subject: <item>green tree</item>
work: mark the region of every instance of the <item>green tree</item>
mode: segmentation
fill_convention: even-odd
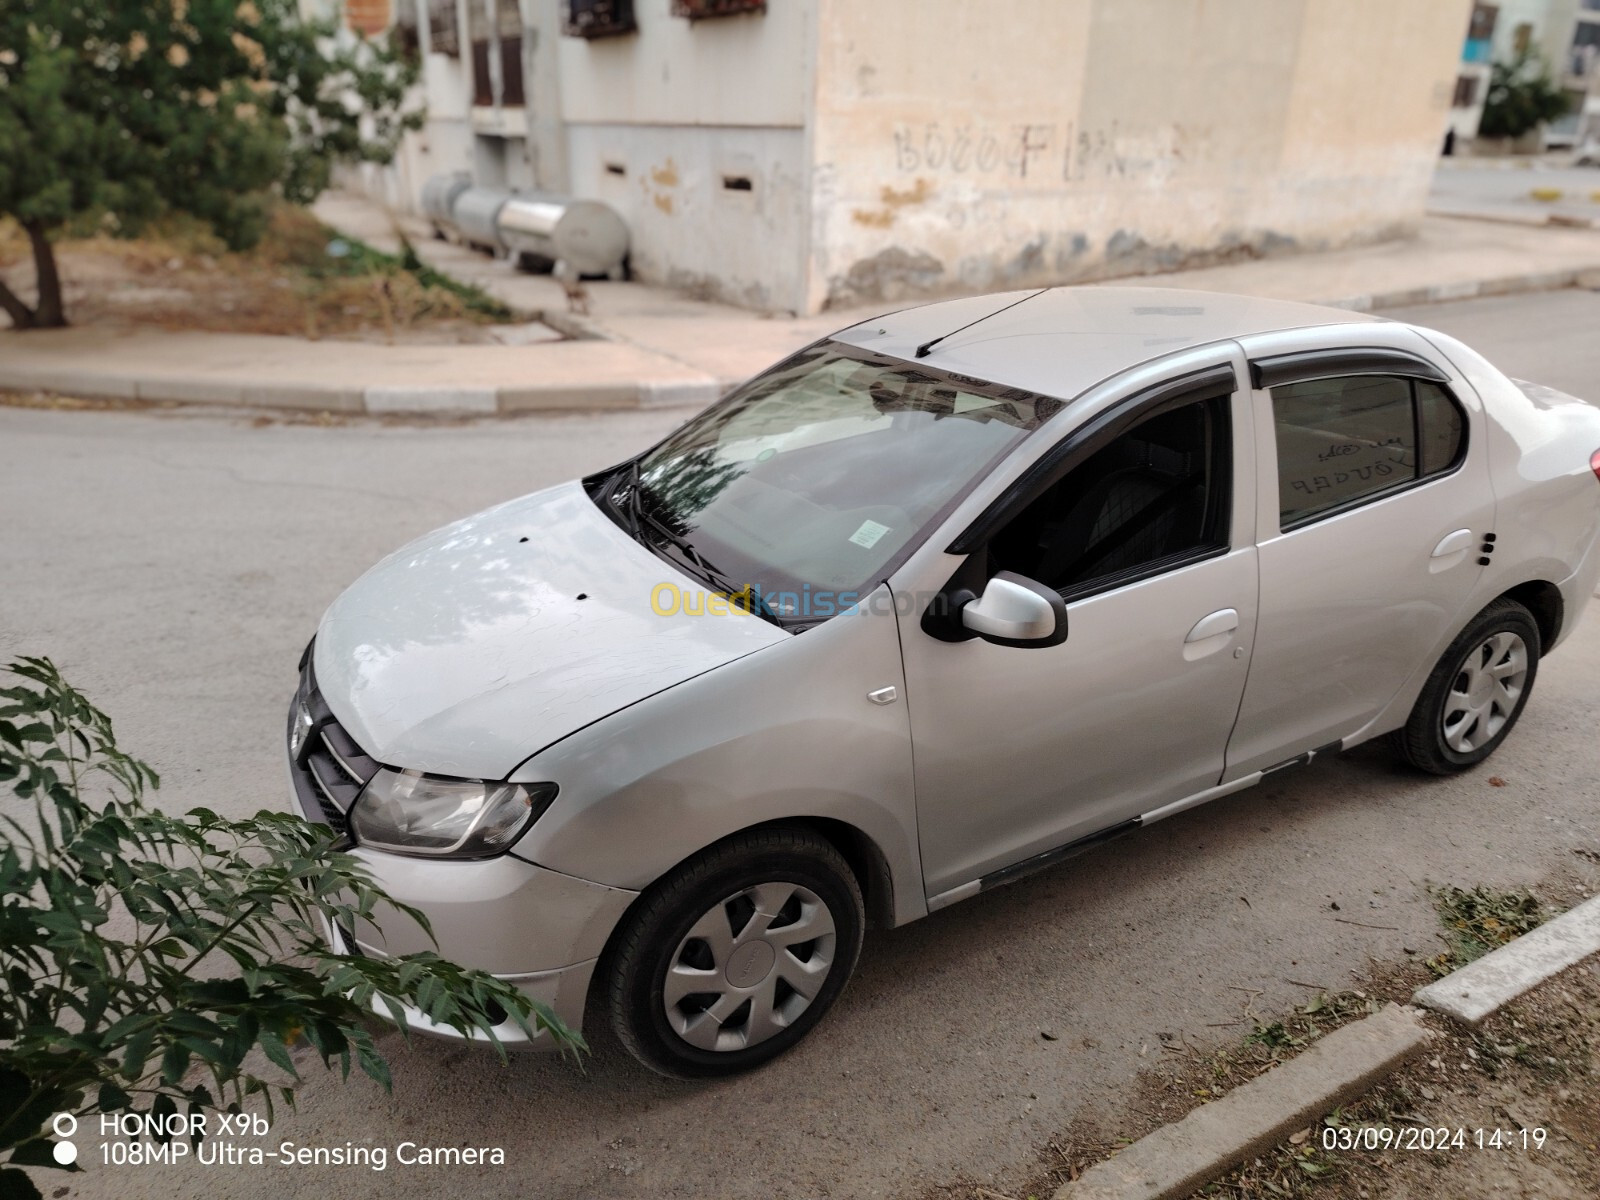
[[[1540,55],[1530,49],[1522,52],[1510,63],[1494,63],[1478,133],[1483,137],[1515,139],[1567,113],[1572,100],[1552,79],[1548,65]]]
[[[247,1103],[291,1102],[299,1074],[290,1048],[303,1041],[326,1066],[355,1067],[387,1087],[390,1074],[368,1027],[373,1004],[398,1016],[404,1003],[463,1033],[481,1033],[504,1053],[492,1029],[507,1018],[575,1053],[582,1039],[514,985],[425,952],[386,958],[337,954],[325,943],[322,928],[426,918],[388,899],[356,857],[335,850],[330,830],[286,813],[261,812],[246,820],[229,820],[203,808],[180,818],[152,807],[143,796],[159,782],[151,768],[117,748],[110,721],[44,659],[22,658],[1,671],[0,740],[0,1012],[0,1196],[38,1199],[39,1193],[20,1167],[57,1167],[50,1135],[52,1114],[241,1112]]]
[[[404,130],[420,126],[421,114],[404,107],[417,67],[393,48],[339,32],[335,22],[303,19],[295,0],[3,0],[0,4],[0,214],[15,217],[29,238],[36,270],[38,300],[32,308],[0,281],[0,306],[21,329],[65,325],[60,283],[51,240],[70,218],[99,215],[113,231],[130,235],[162,212],[182,211],[206,220],[234,249],[248,248],[260,237],[272,196],[306,204],[327,186],[332,165],[341,160],[389,161]]]

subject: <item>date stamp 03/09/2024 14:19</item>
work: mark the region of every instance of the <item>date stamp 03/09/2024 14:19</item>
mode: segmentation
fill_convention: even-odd
[[[1328,1151],[1431,1151],[1477,1149],[1482,1150],[1540,1150],[1547,1143],[1548,1131],[1538,1127],[1400,1126],[1368,1125],[1352,1127],[1324,1126],[1320,1133],[1321,1148]]]

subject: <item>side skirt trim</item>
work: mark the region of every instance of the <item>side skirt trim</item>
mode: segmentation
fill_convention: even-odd
[[[1257,771],[1233,781],[1208,789],[990,873],[927,899],[927,909],[931,913],[983,892],[1001,886],[1055,865],[1140,828],[1213,800],[1255,786],[1267,772]],[[1301,756],[1281,766],[1310,761],[1315,755],[1338,746],[1336,742],[1333,747],[1325,747]]]
[[[1214,787],[1143,814],[1139,820],[1145,825],[1149,825],[1215,799],[1249,788],[1259,782],[1265,772],[1257,771],[1225,784]]]

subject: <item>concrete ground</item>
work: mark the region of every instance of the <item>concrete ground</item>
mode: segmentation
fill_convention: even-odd
[[[1600,873],[1575,851],[1600,853],[1599,616],[1594,610],[1545,664],[1521,726],[1488,767],[1448,781],[1417,776],[1376,745],[1274,777],[1270,784],[1192,811],[1059,868],[868,939],[858,976],[814,1037],[759,1074],[712,1084],[669,1083],[636,1066],[602,1035],[583,1072],[553,1058],[525,1057],[501,1067],[490,1055],[441,1043],[382,1039],[395,1071],[394,1093],[310,1071],[296,1113],[282,1113],[265,1143],[500,1146],[506,1166],[272,1169],[97,1166],[98,1139],[81,1138],[85,1175],[39,1174],[47,1195],[95,1198],[432,1196],[453,1189],[487,1197],[915,1197],[961,1175],[1001,1191],[1037,1173],[1037,1151],[1081,1118],[1116,1128],[1140,1075],[1165,1042],[1211,1048],[1248,1032],[1242,1011],[1281,1012],[1319,989],[1350,987],[1370,964],[1435,950],[1427,882],[1520,886],[1575,872],[1600,887]],[[123,744],[162,771],[161,803],[177,811],[201,804],[239,815],[285,802],[280,731],[297,655],[327,603],[366,566],[409,537],[477,508],[612,462],[682,419],[683,410],[521,418],[451,425],[285,424],[230,412],[63,412],[0,407],[0,657],[46,653],[115,717]],[[1568,390],[1600,394],[1600,294],[1570,292],[1438,306],[1413,317],[1466,337],[1495,360]]]
[[[195,402],[378,414],[419,412],[478,413],[700,405],[817,338],[906,303],[900,300],[802,318],[730,308],[638,282],[588,282],[590,316],[579,322],[593,339],[529,345],[388,345],[255,335],[88,327],[0,334],[0,388],[179,403]],[[1323,303],[1362,309],[1472,295],[1524,292],[1600,276],[1600,239],[1593,232],[1431,216],[1408,239],[1107,282],[1151,287],[1184,288]],[[409,221],[406,229],[419,253],[440,270],[481,287],[515,308],[573,327],[563,291],[550,277],[517,273],[509,263],[430,238],[425,227]],[[369,201],[332,192],[316,204],[322,220],[388,249],[397,245],[391,219]]]
[[[1568,166],[1534,160],[1518,160],[1515,165],[1484,164],[1484,160],[1441,160],[1429,197],[1430,213],[1495,217],[1541,223],[1553,215],[1579,221],[1600,222],[1600,168]],[[1534,197],[1534,191],[1559,193],[1558,197],[1542,199]]]
[[[1600,240],[1582,231],[1518,229],[1495,223],[1428,217],[1411,238],[1318,253],[1290,254],[1190,270],[1104,281],[1110,285],[1158,286],[1241,294],[1365,308],[1364,299],[1600,265]],[[785,313],[760,314],[634,282],[588,281],[590,323],[610,338],[713,376],[724,386],[735,384],[820,336],[912,301],[897,301],[797,318]],[[519,272],[509,262],[431,237],[429,225],[417,218],[399,217],[399,224],[420,255],[437,269],[477,286],[522,311],[565,311],[565,292],[552,277]],[[326,223],[383,249],[398,249],[396,217],[355,193],[332,191],[319,198],[313,210]],[[1600,171],[1593,171],[1594,186],[1600,187]]]

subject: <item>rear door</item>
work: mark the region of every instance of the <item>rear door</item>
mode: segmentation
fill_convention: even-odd
[[[1258,516],[1259,618],[1249,678],[1228,753],[1228,781],[1362,734],[1419,668],[1428,669],[1440,639],[1456,626],[1492,548],[1494,509],[1479,399],[1429,356],[1384,346],[1338,346],[1251,358],[1260,483]]]

